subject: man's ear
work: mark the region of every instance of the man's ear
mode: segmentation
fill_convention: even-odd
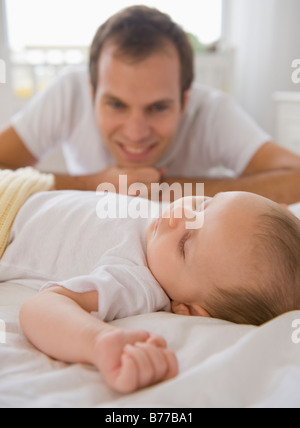
[[[175,314],[189,316],[190,316],[211,317],[209,313],[201,306],[196,304],[188,305],[181,303],[173,301],[171,303],[172,310]]]
[[[183,95],[182,106],[182,114],[184,113],[186,109],[190,98],[191,90],[189,89],[185,91]]]
[[[95,91],[91,81],[91,79],[89,79],[89,83],[90,93],[93,103],[95,100]]]

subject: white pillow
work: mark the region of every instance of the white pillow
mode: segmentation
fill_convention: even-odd
[[[299,203],[291,205],[289,206],[291,207],[289,207],[292,212],[300,219],[300,201]]]

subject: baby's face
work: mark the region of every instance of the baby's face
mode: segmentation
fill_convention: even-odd
[[[150,270],[172,301],[187,305],[191,314],[208,315],[205,310],[201,311],[201,301],[206,299],[213,294],[215,284],[221,285],[228,290],[234,284],[242,284],[245,278],[250,255],[249,243],[255,229],[259,215],[266,211],[274,203],[260,196],[244,192],[229,192],[217,194],[214,198],[190,197],[181,199],[172,204],[165,214],[158,221],[154,221],[148,228],[146,235],[148,263]]]

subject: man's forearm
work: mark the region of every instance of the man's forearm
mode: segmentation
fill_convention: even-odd
[[[54,189],[55,190],[95,190],[98,187],[96,186],[95,185],[95,189],[93,188],[85,178],[86,177],[77,176],[73,176],[65,174],[54,174],[53,173],[55,182]],[[6,170],[8,169],[14,171],[22,167],[9,167],[4,165],[0,165],[0,170]]]
[[[74,190],[91,191],[95,191],[101,182],[100,174],[81,176],[75,176],[64,174],[55,174],[55,190]]]
[[[280,203],[292,204],[300,201],[300,170],[277,170],[242,176],[234,179],[229,178],[211,179],[204,178],[194,179],[179,177],[164,178],[163,182],[170,186],[175,183],[181,184],[182,188],[182,194],[184,197],[184,184],[190,184],[193,194],[197,195],[197,183],[204,183],[204,192],[206,196],[213,196],[220,192],[231,191],[245,191],[259,194]],[[55,175],[55,190],[87,190],[96,191],[99,184],[103,181],[98,173],[94,175],[85,176]]]
[[[79,188],[80,182],[79,178],[80,177],[61,174],[56,174],[54,175],[55,179],[55,190],[85,190]]]
[[[191,183],[193,187],[193,194],[196,195],[196,183],[204,183],[204,190],[205,196],[213,196],[220,192],[231,191],[245,191],[259,194],[275,201],[276,202],[290,204],[300,201],[300,170],[277,170],[275,171],[265,172],[253,175],[242,176],[234,179],[229,178],[219,179],[189,179],[173,177],[163,180],[168,184],[179,183],[183,186],[186,183]]]

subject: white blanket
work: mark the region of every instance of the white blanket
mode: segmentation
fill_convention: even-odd
[[[175,379],[127,396],[116,394],[106,387],[99,373],[91,367],[82,365],[69,365],[54,361],[33,348],[23,335],[19,327],[18,316],[21,300],[26,298],[33,292],[28,289],[21,290],[12,284],[0,286],[0,298],[3,303],[0,307],[0,319],[5,320],[6,328],[6,343],[0,344],[0,407],[169,407],[173,408],[184,407],[300,407],[300,311],[288,313],[272,321],[261,327],[241,326],[222,321],[204,318],[183,317],[167,313],[159,313],[144,315],[116,321],[113,324],[134,328],[143,328],[162,335],[167,339],[169,345],[177,354],[180,366],[180,375]],[[18,296],[15,305],[5,306],[5,300],[9,304],[14,296]]]
[[[157,313],[138,316],[116,321],[113,324],[131,328],[141,328],[160,334],[166,338],[170,348],[176,352],[180,367],[180,373],[177,378],[130,395],[125,396],[112,392],[104,383],[99,373],[92,367],[84,365],[68,365],[51,359],[36,350],[26,339],[19,328],[18,315],[21,304],[36,291],[11,284],[2,284],[0,288],[0,350],[0,407],[138,407],[164,408],[219,407],[300,407],[300,311],[288,313],[260,327],[241,326],[214,319],[191,317],[184,317],[167,313]],[[293,208],[300,215],[300,204]]]

